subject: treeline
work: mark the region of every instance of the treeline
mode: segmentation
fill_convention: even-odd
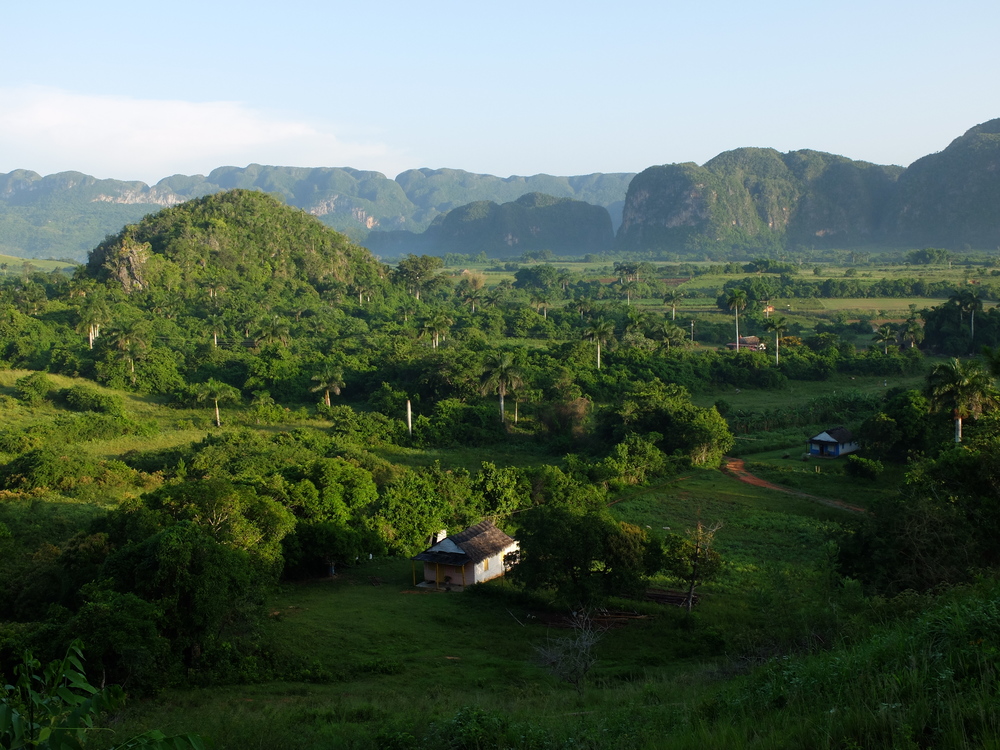
[[[735,289],[743,289],[751,300],[762,301],[783,298],[821,298],[832,299],[855,298],[901,298],[918,297],[945,298],[954,292],[955,283],[946,281],[930,281],[923,279],[865,279],[854,276],[836,279],[810,280],[782,274],[776,278],[765,276],[728,281],[723,286],[723,297]],[[992,286],[984,286],[982,294],[996,298],[997,290]]]

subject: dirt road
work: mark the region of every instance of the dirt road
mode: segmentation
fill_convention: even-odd
[[[779,491],[828,506],[838,508],[855,513],[866,513],[865,509],[836,500],[804,493],[766,481],[748,472],[745,468],[743,459],[726,457],[724,470],[738,480],[751,485]]]

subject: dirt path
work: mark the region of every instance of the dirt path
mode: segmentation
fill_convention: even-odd
[[[825,505],[856,513],[866,513],[865,509],[836,500],[821,497],[801,492],[766,481],[748,472],[745,468],[743,459],[726,457],[724,471],[740,481],[751,485],[779,491]]]

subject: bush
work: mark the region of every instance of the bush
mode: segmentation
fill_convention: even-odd
[[[855,454],[848,455],[848,461],[845,468],[847,474],[855,478],[864,479],[874,481],[881,475],[884,470],[883,464],[879,461],[870,459],[866,459]]]
[[[349,439],[364,444],[392,441],[401,435],[406,428],[401,420],[391,418],[377,412],[357,412],[349,406],[341,405],[328,407],[321,402],[317,407],[317,415],[332,422],[331,433],[336,436]]]
[[[76,484],[82,476],[93,476],[97,469],[95,464],[75,455],[61,455],[50,448],[37,448],[19,456],[4,467],[2,485],[4,489],[27,490],[41,487],[64,488]]]
[[[498,409],[493,402],[476,405],[471,405],[450,397],[437,402],[429,419],[422,415],[414,421],[414,435],[416,444],[431,446],[479,446],[493,444],[505,436],[504,426],[500,422]]]
[[[121,398],[114,395],[101,392],[93,388],[81,384],[61,391],[59,395],[61,400],[71,409],[75,411],[88,411],[112,414],[121,414],[124,410]]]
[[[31,406],[35,406],[41,403],[47,397],[54,387],[53,383],[41,372],[36,372],[18,379],[15,383],[15,388],[18,398],[27,405]]]

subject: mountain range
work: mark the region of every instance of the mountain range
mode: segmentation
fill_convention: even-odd
[[[944,247],[950,249],[992,250],[1000,247],[1000,118],[975,126],[940,152],[923,157],[907,167],[877,165],[808,149],[786,153],[764,148],[742,148],[724,152],[701,166],[691,163],[654,166],[640,172],[565,177],[542,175],[503,178],[451,169],[411,169],[391,179],[380,173],[349,168],[221,167],[206,175],[177,175],[149,184],[96,178],[73,171],[44,176],[23,169],[0,175],[0,253],[32,258],[61,258],[79,261],[106,236],[156,210],[220,191],[241,188],[271,193],[381,254],[464,252],[503,258],[545,248],[564,255],[608,251],[670,253],[691,257],[842,248]]]
[[[60,258],[81,261],[103,238],[150,213],[223,190],[240,189],[258,190],[275,195],[363,244],[373,235],[387,234],[389,245],[409,235],[416,244],[427,243],[420,236],[437,218],[471,203],[513,203],[529,193],[550,196],[498,212],[509,220],[493,221],[493,228],[511,233],[511,216],[528,213],[553,215],[563,223],[563,214],[575,212],[594,223],[587,235],[600,237],[601,250],[609,246],[614,233],[610,215],[620,216],[631,173],[562,177],[546,175],[502,178],[449,169],[405,171],[392,180],[380,173],[349,168],[306,168],[253,165],[244,168],[221,167],[206,175],[174,175],[149,186],[142,182],[99,179],[73,171],[44,176],[23,169],[0,175],[0,253],[31,258]],[[467,226],[469,215],[498,214],[469,207],[465,220],[452,220],[455,227]],[[538,241],[556,241],[556,232],[546,229]],[[519,255],[531,242],[509,244]],[[527,226],[527,236],[539,236],[538,226]],[[567,199],[572,208],[550,199]]]

